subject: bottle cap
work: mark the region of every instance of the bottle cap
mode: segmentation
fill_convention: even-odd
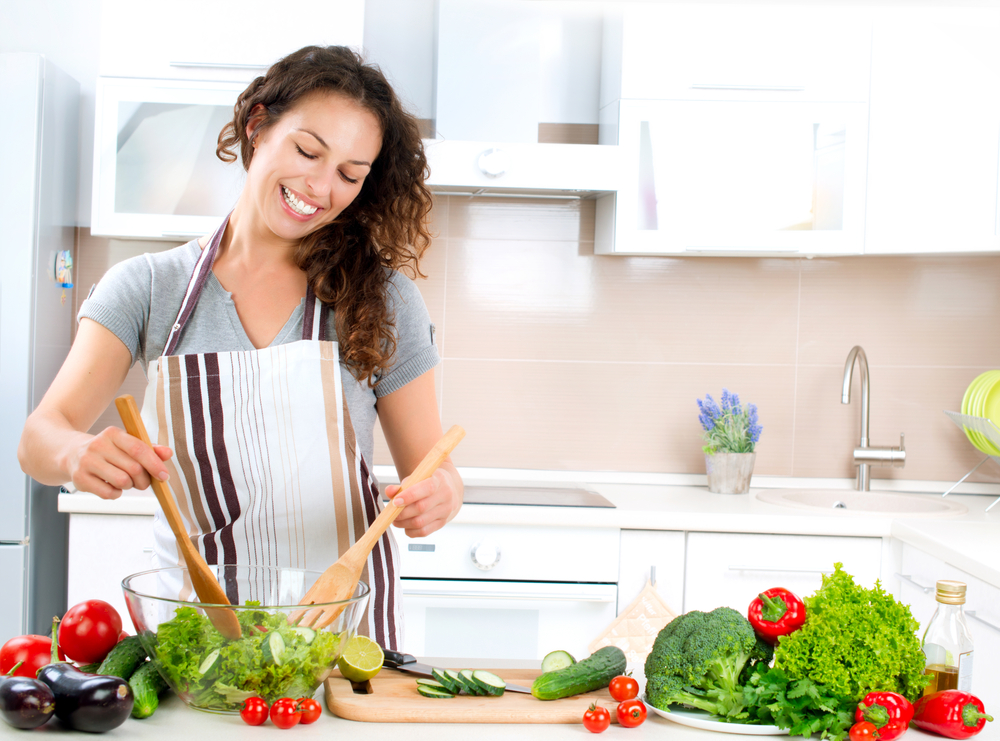
[[[938,580],[936,586],[936,599],[939,603],[948,604],[964,604],[966,600],[966,584],[961,582],[950,580]]]

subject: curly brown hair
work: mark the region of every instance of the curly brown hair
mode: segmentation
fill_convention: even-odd
[[[334,221],[302,239],[295,258],[318,298],[333,309],[341,358],[358,380],[366,380],[373,387],[395,354],[396,342],[387,302],[391,269],[401,270],[413,278],[426,276],[419,270],[419,260],[431,242],[427,222],[433,201],[424,183],[429,172],[416,118],[406,111],[380,69],[345,46],[307,46],[279,60],[241,92],[234,107],[234,118],[220,132],[216,153],[224,162],[235,162],[237,148],[244,168],[248,170],[253,153],[252,139],[271,126],[306,95],[317,91],[334,92],[349,98],[374,114],[381,126],[382,146],[358,196]],[[260,122],[248,136],[248,124],[263,113]]]

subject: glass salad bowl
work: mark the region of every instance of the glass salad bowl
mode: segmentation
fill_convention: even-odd
[[[185,567],[158,569],[127,576],[122,583],[128,610],[140,642],[171,689],[190,707],[210,712],[237,713],[246,698],[257,695],[272,703],[277,698],[311,696],[332,671],[348,641],[355,635],[369,597],[369,585],[359,582],[351,599],[319,606],[343,609],[330,625],[319,630],[298,626],[289,617],[301,608],[297,603],[323,572],[281,567],[230,565],[209,567],[229,596],[241,628],[241,638],[228,641],[214,626],[207,612],[217,608],[198,602]]]

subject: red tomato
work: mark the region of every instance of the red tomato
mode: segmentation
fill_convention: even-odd
[[[302,714],[301,721],[302,724],[310,724],[318,720],[321,716],[322,712],[322,708],[319,702],[312,698],[299,698],[297,702],[297,707]]]
[[[303,713],[298,710],[296,700],[289,698],[281,698],[272,704],[270,710],[270,719],[276,726],[282,729],[287,729],[299,724]]]
[[[262,724],[267,720],[269,711],[268,705],[263,698],[254,696],[247,699],[241,708],[240,715],[244,722],[252,726],[258,726]]]
[[[588,710],[584,712],[583,721],[584,727],[591,732],[596,733],[602,732],[608,728],[610,724],[610,712],[605,708],[592,703]]]
[[[635,699],[629,699],[618,704],[617,711],[617,717],[620,725],[628,728],[635,727],[643,723],[646,717],[647,713],[645,705],[641,700]]]
[[[70,659],[82,664],[95,663],[103,660],[117,642],[122,629],[121,618],[113,606],[101,600],[87,600],[76,605],[67,611],[58,628],[58,643]]]
[[[13,676],[28,677],[34,679],[39,668],[51,662],[51,638],[38,635],[23,635],[8,640],[0,649],[0,674],[7,675],[16,664],[22,663]],[[65,659],[64,654],[60,650],[60,658]]]
[[[877,728],[872,722],[863,721],[857,723],[852,726],[849,732],[850,741],[872,741],[878,738]]]
[[[621,675],[612,679],[609,685],[609,690],[613,699],[620,702],[638,697],[639,688],[637,680],[629,676]]]

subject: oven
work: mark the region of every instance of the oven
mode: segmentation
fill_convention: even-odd
[[[415,539],[399,534],[404,622],[403,651],[419,656],[440,658],[540,660],[549,651],[562,649],[581,659],[589,654],[588,645],[616,618],[620,540],[619,528],[573,527],[452,523],[428,537]]]

